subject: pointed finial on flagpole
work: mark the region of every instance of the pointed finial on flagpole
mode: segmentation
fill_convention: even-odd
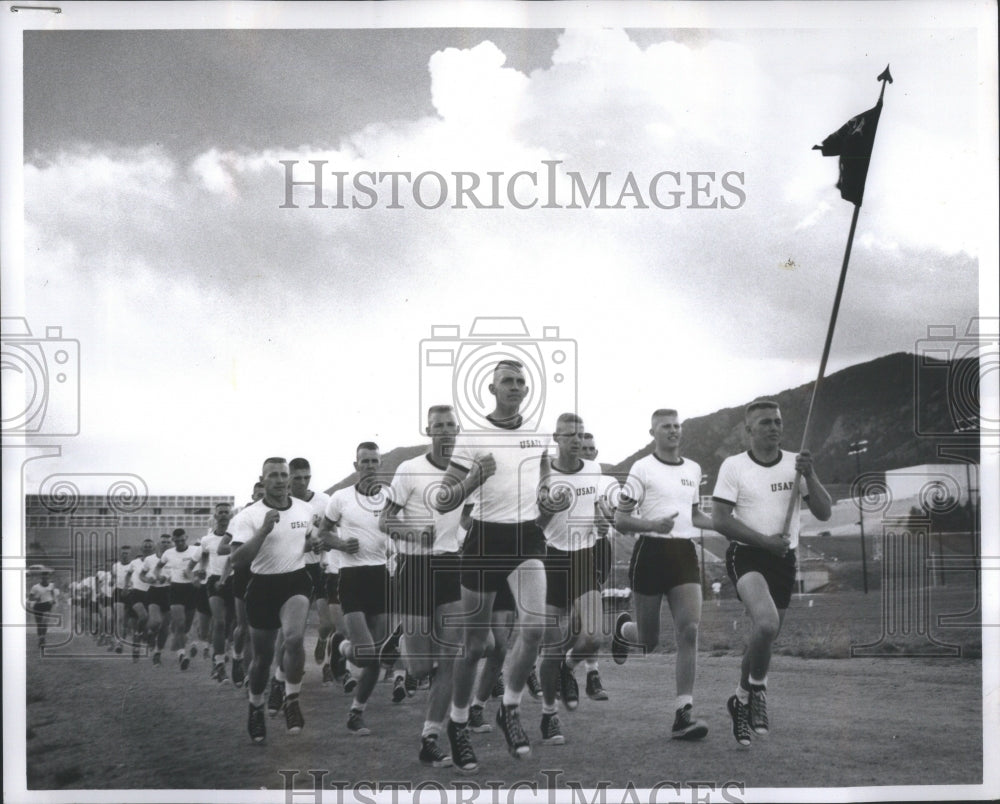
[[[890,71],[888,63],[887,66],[883,72],[877,77],[877,80],[882,82],[880,94],[878,103],[881,103],[886,85],[886,83],[894,83]]]

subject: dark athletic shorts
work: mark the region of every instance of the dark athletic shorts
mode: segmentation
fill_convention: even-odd
[[[325,597],[326,588],[325,579],[325,571],[323,567],[319,562],[305,564],[305,568],[309,574],[313,589],[313,591],[310,597],[310,602],[313,602],[319,598]]]
[[[128,609],[132,609],[136,605],[140,604],[148,608],[148,593],[149,592],[132,588],[126,592],[125,602]]]
[[[367,615],[386,614],[389,578],[385,564],[374,565],[341,567],[339,574],[339,585],[338,594],[344,614],[361,611]]]
[[[238,570],[234,569],[231,574],[233,595],[236,599],[245,600],[247,587],[252,573],[248,567]]]
[[[209,604],[209,598],[207,584],[203,583],[196,587],[195,597],[196,599],[196,608],[198,612],[210,616],[211,614],[211,608]]]
[[[728,574],[735,587],[739,578],[750,572],[759,572],[767,582],[771,596],[777,608],[783,610],[788,608],[795,582],[796,570],[796,555],[794,550],[790,550],[784,557],[780,557],[766,550],[737,542],[731,542],[726,554],[726,565]]]
[[[634,548],[630,564],[629,577],[633,591],[645,595],[667,594],[675,586],[691,583],[701,585],[700,568],[694,544],[690,539],[649,537],[644,535],[639,537]]]
[[[113,591],[112,598],[112,602],[116,604],[120,603],[123,604],[126,602],[125,595],[125,591],[117,586]]]
[[[335,573],[326,572],[324,578],[326,592],[325,597],[328,604],[340,604],[339,591],[339,572]]]
[[[543,559],[546,553],[546,545],[543,531],[533,521],[517,523],[492,523],[474,520],[463,545],[461,585],[473,591],[495,592],[508,587],[507,576],[530,558]]]
[[[546,604],[567,611],[572,603],[585,593],[599,589],[598,583],[595,551],[593,547],[574,551],[562,551],[549,546],[544,562],[546,570]]]
[[[275,574],[252,574],[247,586],[245,599],[246,605],[247,622],[253,628],[263,630],[276,630],[281,627],[280,612],[283,605],[294,596],[302,596],[308,599],[312,588],[311,580],[307,571],[303,568],[292,572]]]
[[[404,615],[431,618],[436,607],[461,600],[461,556],[457,553],[435,555],[425,554],[401,554],[395,581],[398,611]]]
[[[198,592],[193,584],[171,582],[169,586],[169,600],[170,606],[182,605],[187,610],[195,609],[197,605],[197,600]]]
[[[160,607],[161,612],[168,612],[170,605],[170,586],[150,586],[148,593],[148,606],[156,605]]]

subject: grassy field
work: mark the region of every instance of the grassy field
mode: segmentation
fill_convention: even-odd
[[[944,629],[936,624],[938,615],[966,611],[974,606],[974,590],[954,587],[927,591],[929,633],[886,636],[880,595],[853,592],[795,598],[778,643],[770,677],[771,735],[741,749],[732,738],[725,702],[734,687],[747,628],[740,604],[731,598],[705,602],[695,705],[710,727],[709,737],[694,745],[669,740],[673,698],[673,636],[667,615],[662,650],[619,666],[603,658],[602,675],[612,700],[600,703],[584,699],[576,712],[562,714],[567,745],[541,746],[539,740],[540,703],[526,696],[522,712],[535,746],[528,760],[511,759],[498,732],[473,736],[482,767],[475,777],[425,767],[416,759],[427,691],[399,705],[390,703],[388,683],[378,686],[365,716],[374,734],[355,738],[344,729],[349,700],[338,687],[324,687],[310,656],[302,697],[307,728],[298,736],[286,735],[282,718],[270,720],[266,745],[252,746],[246,734],[246,698],[230,684],[219,685],[208,678],[208,663],[198,658],[185,673],[171,660],[160,666],[96,650],[86,635],[45,656],[27,656],[27,776],[29,789],[244,790],[283,790],[284,772],[298,771],[297,785],[310,787],[309,770],[323,771],[324,789],[367,781],[450,786],[457,780],[506,787],[520,783],[560,787],[650,787],[698,780],[746,787],[828,787],[980,783],[982,778],[982,680],[978,625]],[[878,644],[877,656],[851,659],[851,645]],[[958,658],[932,657],[937,641],[959,647]]]

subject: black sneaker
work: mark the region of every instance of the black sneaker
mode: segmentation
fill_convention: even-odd
[[[565,742],[565,738],[561,729],[561,724],[557,713],[543,714],[541,722],[542,743],[548,745],[563,745]]]
[[[251,739],[256,745],[264,742],[266,735],[266,722],[264,714],[264,706],[256,706],[249,704],[248,731]]]
[[[152,663],[155,665],[161,665],[161,651],[155,651],[152,655]]]
[[[462,724],[449,720],[447,730],[453,763],[458,770],[465,773],[475,773],[479,767],[477,759],[471,743],[467,724]]]
[[[407,697],[412,697],[415,695],[418,688],[418,679],[407,672],[405,678],[405,689]]]
[[[298,694],[291,694],[285,697],[284,706],[284,710],[287,730],[289,734],[296,734],[300,733],[304,725],[304,719],[299,704],[299,698]]]
[[[673,739],[688,740],[702,739],[708,734],[707,724],[693,717],[693,707],[690,703],[675,711],[676,713],[671,735]]]
[[[727,705],[732,721],[734,737],[739,744],[745,746],[750,745],[752,732],[749,722],[749,705],[742,704],[735,694],[728,699]]]
[[[194,659],[197,655],[197,645],[193,643],[188,648],[189,657]]]
[[[452,765],[452,757],[439,748],[437,735],[429,735],[422,738],[422,744],[419,758],[422,763],[436,768],[449,767]]]
[[[468,728],[471,732],[480,733],[490,732],[494,729],[491,724],[484,719],[484,710],[483,706],[477,705],[471,705],[469,712]]]
[[[611,651],[613,659],[617,664],[621,665],[626,662],[628,655],[628,647],[622,635],[622,627],[633,619],[627,612],[621,612],[617,618],[614,627],[611,647]]]
[[[134,644],[132,650],[132,660],[134,663],[139,661],[140,657],[140,648],[139,644]],[[44,643],[40,647],[44,648]]]
[[[749,723],[755,733],[762,735],[768,735],[769,727],[766,703],[766,688],[762,685],[751,685],[750,690],[749,713]]]
[[[542,696],[542,691],[541,686],[535,669],[533,666],[527,678],[527,689],[532,698],[538,699]]]
[[[352,694],[358,685],[358,680],[351,675],[349,671],[345,675],[343,687],[345,694]]]
[[[179,654],[179,666],[182,671],[186,671],[190,664],[190,660],[186,654]]]
[[[325,663],[328,645],[328,640],[320,637],[317,641],[314,651],[314,659],[316,663],[321,665]]]
[[[340,645],[345,639],[345,635],[336,632],[330,639],[330,647],[329,654],[331,658],[331,665],[335,680],[341,681],[348,672],[347,665],[347,659],[340,653]]]
[[[227,678],[225,666],[224,662],[218,662],[214,665],[211,677],[219,683],[224,682]]]
[[[243,664],[243,660],[239,658],[234,658],[232,661],[232,665],[231,672],[233,685],[238,688],[242,687],[244,681],[246,677]]]
[[[491,691],[491,698],[495,699],[502,698],[505,691],[504,679],[502,669],[500,673],[499,673]]]
[[[366,736],[370,734],[370,731],[365,724],[362,711],[352,708],[349,713],[347,724],[347,729],[356,736]]]
[[[116,642],[114,649],[115,654],[122,654],[123,650],[123,646],[121,642]],[[44,648],[44,643],[40,644],[40,648]]]
[[[571,711],[577,708],[579,701],[579,688],[573,672],[564,660],[560,666],[560,690],[562,699],[566,709]]]
[[[322,686],[328,686],[332,684],[334,680],[333,672],[330,664],[324,664],[322,667]]]
[[[393,682],[393,687],[391,699],[393,703],[401,703],[407,696],[405,685],[405,676],[396,676]]]
[[[270,681],[270,689],[267,702],[267,708],[268,714],[272,717],[276,716],[281,709],[285,700],[284,682],[279,682],[276,678],[272,677]]]
[[[210,648],[206,645],[203,649],[203,659],[207,661],[211,659],[211,655]]]
[[[585,690],[588,697],[593,700],[600,701],[604,701],[608,700],[608,696],[602,685],[598,670],[591,670],[587,674]]]
[[[391,667],[400,659],[399,643],[402,633],[402,623],[393,632],[383,643],[379,652],[379,661],[382,666],[387,667]]]
[[[515,706],[509,707],[501,703],[498,709],[496,720],[506,739],[511,755],[516,758],[526,758],[530,753],[530,741],[520,721],[519,707]]]

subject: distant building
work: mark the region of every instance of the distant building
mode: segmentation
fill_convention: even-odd
[[[137,555],[142,541],[181,528],[188,532],[189,543],[195,543],[213,524],[212,514],[217,503],[234,504],[234,497],[226,495],[174,495],[150,496],[139,503],[111,498],[106,495],[80,495],[63,499],[45,495],[25,495],[25,540],[35,553],[45,556],[45,562],[66,580],[91,574],[98,569],[104,569],[107,561],[117,560],[119,547],[127,544],[132,548],[133,556]]]

